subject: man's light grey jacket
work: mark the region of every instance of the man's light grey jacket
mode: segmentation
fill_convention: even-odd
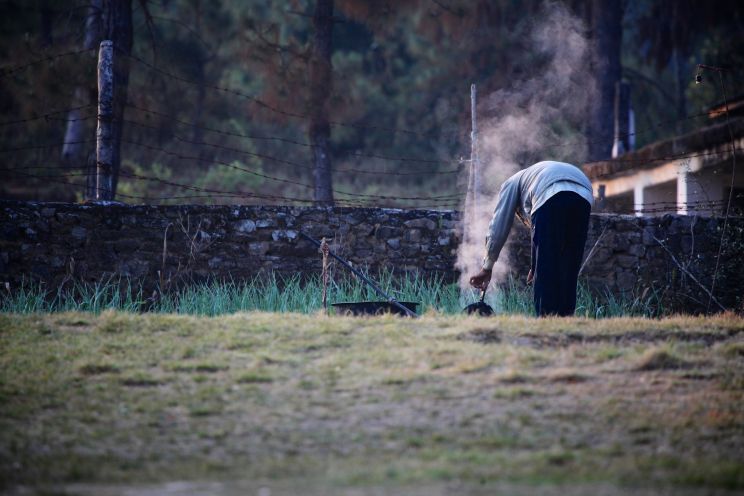
[[[491,270],[497,260],[510,231],[516,213],[526,224],[530,222],[532,215],[550,198],[561,191],[574,191],[593,205],[592,185],[584,173],[576,166],[566,163],[551,161],[542,161],[518,172],[505,181],[501,187],[498,202],[489,226],[489,231],[486,241],[487,254],[483,263],[483,269]]]

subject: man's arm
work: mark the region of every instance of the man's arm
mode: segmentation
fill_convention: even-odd
[[[519,184],[518,177],[513,177],[504,182],[500,190],[498,202],[489,225],[489,231],[486,240],[486,256],[483,263],[483,269],[490,271],[497,260],[510,232],[513,222],[519,198]]]
[[[470,279],[470,284],[479,289],[485,290],[490,282],[493,267],[507,238],[511,228],[519,199],[518,178],[513,176],[504,183],[500,189],[498,202],[489,226],[489,232],[486,239],[486,254],[481,271]]]

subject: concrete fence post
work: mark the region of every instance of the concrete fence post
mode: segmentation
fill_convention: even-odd
[[[630,89],[629,83],[622,81],[618,81],[615,86],[614,109],[614,135],[612,153],[613,158],[618,157],[632,150],[634,141],[633,136],[631,136],[631,112]]]
[[[113,41],[105,40],[100,43],[97,69],[98,89],[98,107],[96,141],[96,167],[97,171],[96,188],[96,200],[113,200],[113,124],[114,66],[114,56]]]

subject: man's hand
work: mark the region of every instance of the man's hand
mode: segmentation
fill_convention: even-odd
[[[532,269],[530,269],[527,276],[527,280],[526,281],[528,285],[531,285],[533,283],[534,279],[534,274]]]
[[[479,273],[474,276],[470,278],[469,282],[474,288],[482,290],[486,289],[490,281],[492,276],[492,270],[481,269]]]

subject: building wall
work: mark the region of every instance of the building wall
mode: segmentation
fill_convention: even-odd
[[[635,210],[637,214],[660,216],[669,213],[705,215],[711,216],[720,214],[724,209],[721,204],[727,201],[727,192],[731,182],[731,162],[726,160],[713,161],[708,155],[700,155],[664,163],[660,162],[654,167],[630,170],[614,177],[593,179],[593,188],[596,196],[603,187],[606,200],[604,212],[612,212],[613,206],[627,204],[627,195],[633,194],[633,207],[623,210],[623,214]],[[739,163],[734,182],[736,188],[744,188],[744,166]]]
[[[677,189],[678,185],[676,180],[646,186],[643,190],[641,204],[635,206],[636,210],[646,215],[660,215],[677,212]]]
[[[722,210],[721,203],[724,199],[724,191],[725,187],[722,175],[717,170],[711,169],[705,169],[697,172],[692,172],[687,174],[682,177],[682,186],[684,190],[680,196],[680,202],[684,213],[695,213],[703,215],[714,215],[719,214]],[[684,206],[688,205],[696,207],[688,209]]]
[[[454,266],[461,235],[458,212],[382,209],[209,206],[108,206],[19,202],[0,202],[0,282],[16,287],[24,280],[42,280],[50,290],[70,281],[98,281],[122,277],[142,281],[148,290],[169,281],[173,283],[215,278],[241,280],[272,272],[289,275],[320,273],[320,257],[316,247],[299,235],[300,231],[331,239],[335,251],[355,264],[368,267],[373,273],[381,269],[442,275],[448,282],[458,280]],[[672,215],[654,218],[623,215],[592,214],[585,254],[587,261],[581,277],[598,290],[609,290],[618,294],[657,290],[669,303],[685,311],[707,307],[708,296],[695,280],[710,289],[721,233],[722,219]],[[739,259],[744,251],[744,218],[730,218],[716,284],[716,297],[728,307],[739,308],[744,290],[744,266]],[[523,281],[530,264],[530,231],[516,223],[506,249],[513,277]]]

